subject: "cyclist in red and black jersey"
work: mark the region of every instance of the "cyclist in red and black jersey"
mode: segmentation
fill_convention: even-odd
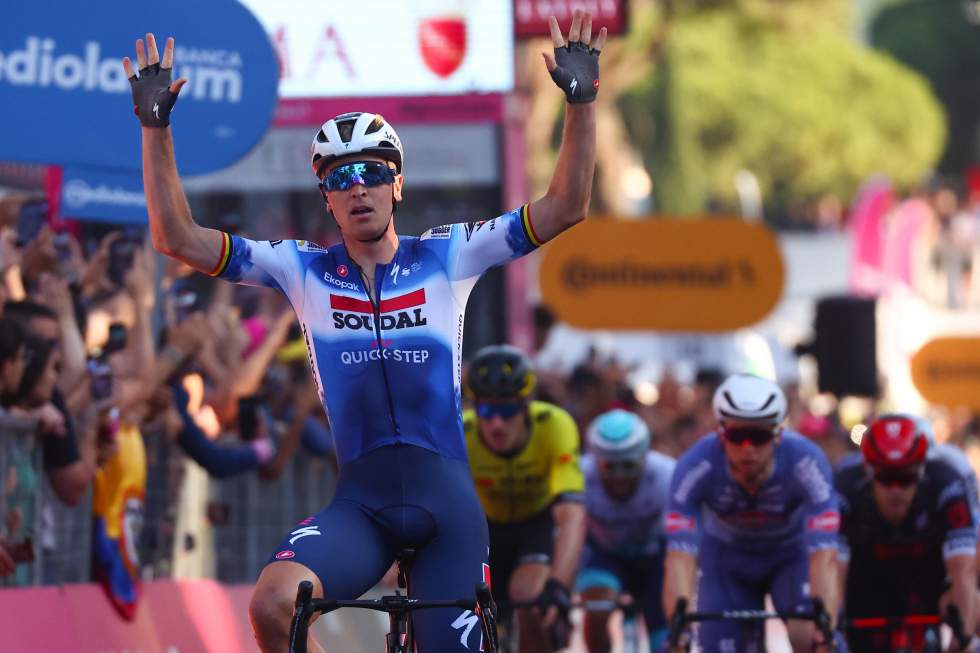
[[[927,457],[929,443],[926,434],[929,426],[915,416],[895,414],[878,417],[865,432],[861,445],[861,457],[844,463],[834,476],[841,512],[839,563],[844,584],[844,608],[847,619],[867,617],[898,617],[910,615],[942,615],[949,604],[955,605],[963,619],[963,632],[973,633],[977,564],[977,528],[961,474],[948,462]],[[849,632],[850,649],[856,651],[890,651],[887,632]],[[913,632],[913,641],[922,636]]]

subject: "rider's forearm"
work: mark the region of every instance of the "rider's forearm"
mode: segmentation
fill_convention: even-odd
[[[187,240],[194,224],[186,198],[184,194],[177,170],[171,130],[167,128],[144,128],[142,130],[142,156],[144,188],[146,196],[150,228],[153,244],[157,250],[169,255],[173,255],[180,250],[182,242]]]
[[[835,548],[826,548],[814,551],[809,558],[808,572],[811,596],[821,598],[833,624],[836,619],[839,606],[837,552]]]
[[[595,103],[566,104],[562,141],[559,151],[557,162],[547,193],[543,197],[532,204],[530,214],[536,235],[543,241],[549,240],[565,229],[583,220],[587,213],[591,197],[592,183],[595,169],[596,147],[596,114]]]
[[[176,164],[171,128],[144,128],[142,130],[142,152],[144,191],[146,196],[151,236],[154,248],[167,255],[181,260],[198,270],[207,273],[212,271],[217,262],[221,249],[223,237],[219,231],[202,228],[194,222],[180,180]]]
[[[962,621],[964,633],[972,634],[977,627],[975,616],[976,585],[977,562],[975,556],[965,555],[959,555],[949,558],[946,562],[947,572],[951,582],[949,593],[949,600],[958,608]]]
[[[578,566],[586,529],[586,518],[584,504],[576,501],[566,501],[556,504],[552,509],[557,531],[554,542],[553,559],[551,569],[551,577],[558,580],[567,587],[571,587],[574,576]]]
[[[696,557],[692,554],[677,550],[668,550],[665,561],[665,576],[662,597],[662,602],[665,616],[669,620],[673,615],[677,600],[682,597],[690,601],[694,594],[697,564]]]

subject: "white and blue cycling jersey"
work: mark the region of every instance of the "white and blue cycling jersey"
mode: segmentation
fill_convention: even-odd
[[[419,237],[401,237],[393,261],[369,271],[377,293],[374,300],[367,294],[359,269],[342,244],[326,248],[302,240],[258,241],[225,234],[221,258],[212,275],[234,282],[276,288],[287,296],[302,326],[315,379],[330,419],[340,464],[347,463],[376,448],[397,443],[416,445],[446,457],[466,461],[461,418],[461,352],[465,306],[470,292],[483,271],[528,253],[539,245],[526,206],[490,220],[433,227]]]
[[[648,556],[662,554],[664,545],[663,518],[667,508],[667,499],[675,462],[672,458],[650,450],[646,455],[644,472],[634,493],[625,500],[618,500],[610,496],[603,487],[595,457],[591,453],[582,459],[582,467],[585,478],[585,502],[587,517],[587,536],[589,546],[620,557]]]
[[[802,435],[784,429],[775,450],[772,473],[753,496],[748,493],[731,477],[720,436],[713,433],[703,438],[680,457],[671,483],[669,511],[665,519],[668,547],[697,555],[703,535],[721,544],[744,551],[764,553],[779,549],[793,549],[803,545],[809,550],[835,547],[840,517],[829,464],[821,450]]]

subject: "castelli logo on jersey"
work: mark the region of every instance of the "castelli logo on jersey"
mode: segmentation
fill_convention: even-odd
[[[349,273],[349,270],[347,266],[343,264],[337,266],[337,274],[342,277],[347,277]]]
[[[278,560],[292,559],[291,558],[295,557],[295,553],[291,550],[285,550],[277,553],[274,557]]]
[[[840,516],[838,512],[834,511],[826,511],[807,520],[807,530],[812,531],[817,531],[829,533],[835,533],[839,530],[840,520]]]

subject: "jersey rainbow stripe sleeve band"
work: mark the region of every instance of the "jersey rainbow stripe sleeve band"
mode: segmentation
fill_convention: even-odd
[[[218,262],[215,268],[210,272],[208,274],[213,277],[220,276],[226,269],[230,260],[230,256],[232,248],[230,235],[226,232],[222,232],[222,243]]]
[[[536,247],[540,247],[544,242],[535,234],[532,224],[530,214],[529,204],[525,204],[521,209],[521,221],[527,238],[530,243]]]

